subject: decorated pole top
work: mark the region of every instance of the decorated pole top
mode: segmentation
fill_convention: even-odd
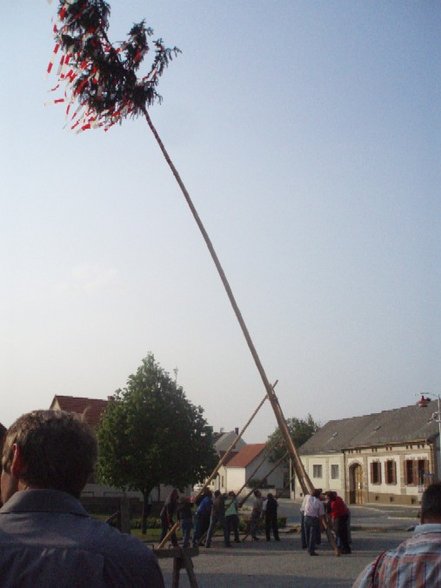
[[[146,75],[138,78],[137,71],[150,49],[149,39],[153,34],[153,29],[147,27],[144,21],[133,25],[129,32],[127,41],[114,45],[109,41],[107,33],[109,25],[110,5],[103,0],[60,0],[56,21],[53,27],[55,42],[53,54],[47,69],[48,73],[52,72],[56,58],[60,55],[57,70],[58,84],[51,90],[56,91],[64,89],[64,93],[53,101],[57,104],[62,103],[66,105],[66,115],[71,124],[71,128],[79,132],[93,128],[102,127],[106,131],[112,126],[128,116],[135,117],[146,112],[147,108],[162,99],[157,90],[159,79],[173,57],[181,51],[177,48],[166,48],[160,38],[151,41],[154,48],[154,55],[152,63]]]

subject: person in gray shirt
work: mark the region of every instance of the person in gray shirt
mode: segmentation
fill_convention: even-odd
[[[62,411],[40,410],[23,415],[7,430],[2,453],[1,496],[3,505],[0,511],[0,583],[3,588],[64,588],[79,587],[98,588],[111,586],[121,588],[132,587],[164,588],[164,580],[155,555],[140,541],[90,517],[79,501],[80,494],[95,466],[97,451],[95,436],[89,426],[74,414]]]

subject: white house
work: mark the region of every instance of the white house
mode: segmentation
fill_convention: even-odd
[[[368,415],[330,421],[320,429],[300,448],[299,452],[308,474],[316,488],[335,490],[349,503],[376,503],[417,504],[424,487],[436,478],[440,478],[439,436],[437,423],[431,418],[436,409],[436,402],[431,402],[426,409],[413,405]],[[301,488],[296,488],[297,497],[301,496]]]
[[[231,490],[237,491],[245,485],[250,478],[266,482],[265,486],[271,486],[277,489],[283,489],[283,467],[280,465],[274,470],[274,463],[270,462],[265,452],[266,444],[261,442],[260,444],[251,444],[243,446],[240,450],[225,466],[225,476],[223,486],[219,489],[224,492]]]

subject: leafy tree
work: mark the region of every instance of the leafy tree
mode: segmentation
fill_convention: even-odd
[[[287,419],[287,425],[292,439],[296,447],[299,447],[307,441],[320,427],[319,422],[318,424],[309,413],[306,419],[291,418]],[[273,462],[280,460],[287,451],[286,445],[279,428],[275,428],[277,429],[268,437],[267,446],[269,453],[269,459]]]
[[[205,477],[214,469],[217,460],[213,447],[212,430],[207,424],[200,406],[196,407],[187,399],[183,390],[159,365],[152,354],[148,354],[135,374],[130,375],[125,388],[117,390],[111,399],[98,429],[99,454],[98,475],[102,481],[123,489],[138,490],[143,494],[144,502],[142,529],[145,533],[148,510],[148,498],[151,491],[161,483],[181,488]]]

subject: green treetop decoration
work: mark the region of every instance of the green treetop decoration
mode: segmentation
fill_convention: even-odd
[[[58,20],[53,29],[56,44],[47,72],[51,73],[57,54],[61,55],[57,72],[58,82],[53,90],[57,91],[64,86],[64,95],[53,102],[66,104],[66,114],[71,121],[71,128],[82,132],[95,127],[103,127],[105,131],[128,116],[135,117],[146,112],[146,108],[162,100],[156,89],[160,77],[174,56],[180,52],[178,48],[166,48],[160,38],[152,41],[154,48],[154,58],[147,74],[142,77],[137,77],[137,71],[150,50],[148,42],[154,31],[145,25],[145,21],[133,25],[128,36],[128,40],[115,46],[110,43],[107,33],[109,24],[110,8],[109,4],[103,0],[60,0],[57,16]]]

